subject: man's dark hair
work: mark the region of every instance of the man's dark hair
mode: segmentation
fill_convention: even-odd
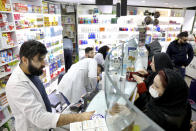
[[[101,72],[105,71],[104,70],[104,68],[101,64],[97,64],[99,65],[97,66],[101,68]]]
[[[20,54],[20,59],[24,56],[30,60],[35,56],[36,56],[38,53],[40,57],[47,54],[47,50],[45,46],[45,45],[38,41],[34,40],[29,40],[25,42],[24,42],[21,47],[20,49],[19,56]]]
[[[180,38],[184,37],[188,37],[188,32],[186,30],[185,32],[181,32],[180,35],[179,33],[177,37]]]
[[[63,38],[66,39],[64,38],[68,38],[68,36],[64,36]]]
[[[85,54],[90,53],[88,52],[93,51],[93,48],[92,47],[89,47],[85,48]]]
[[[108,50],[109,52],[109,47],[108,46],[104,46],[100,48],[99,47],[98,53],[101,53],[103,55],[104,61],[107,55]]]

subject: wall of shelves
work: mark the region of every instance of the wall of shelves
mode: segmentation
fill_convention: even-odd
[[[12,1],[10,0],[1,0],[0,3],[1,7],[0,5],[0,112],[1,116],[0,121],[0,127],[3,125],[12,117],[11,112],[12,111],[8,110],[9,106],[7,101],[5,91],[5,87],[6,83],[9,78],[9,76],[18,63],[18,46],[16,38],[16,32],[15,24],[13,16]]]
[[[183,23],[183,10],[172,9],[146,8],[139,7],[135,7],[127,6],[127,16],[122,16],[117,19],[115,13],[117,7],[113,6],[113,14],[102,14],[102,10],[101,10],[100,6],[90,5],[92,6],[86,5],[80,5],[77,7],[78,25],[78,35],[79,53],[81,58],[84,54],[84,50],[86,46],[91,46],[95,48],[95,50],[104,45],[108,45],[112,47],[116,45],[120,40],[128,40],[132,36],[138,37],[139,33],[138,29],[144,20],[145,16],[143,15],[145,10],[152,12],[159,11],[161,15],[158,19],[159,21],[159,27],[151,25],[146,26],[147,30],[147,35],[151,38],[148,38],[147,44],[153,40],[158,38],[163,48],[163,51],[165,51],[169,43],[175,39],[180,30]],[[124,38],[121,37],[124,35]]]
[[[18,56],[20,46],[23,42],[28,40],[33,39],[37,40],[43,43],[47,47],[48,53],[46,59],[47,64],[44,70],[44,74],[40,77],[44,83],[46,90],[50,90],[50,92],[46,91],[49,95],[52,91],[50,86],[53,81],[58,78],[58,75],[62,72],[64,72],[64,59],[63,52],[62,35],[61,14],[60,4],[53,3],[49,2],[45,2],[41,0],[28,1],[16,0],[7,0],[7,3],[3,3],[2,4],[0,0],[0,5],[4,5],[5,7],[9,7],[8,9],[0,7],[0,113],[4,113],[4,117],[0,119],[0,126],[4,125],[12,116],[10,110],[8,111],[9,107],[7,103],[5,105],[1,104],[1,95],[5,95],[5,89],[6,83],[10,75],[19,62],[19,54]]]
[[[77,25],[75,24],[76,22],[76,9],[75,5],[68,5],[62,4],[61,7],[62,14],[61,16],[62,20],[63,32],[63,36],[67,36],[68,38],[72,40],[73,46],[72,63],[76,63],[74,62],[78,61],[78,52],[77,31]]]

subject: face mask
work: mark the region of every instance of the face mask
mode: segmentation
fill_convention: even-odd
[[[153,88],[150,86],[149,91],[149,92],[153,98],[155,98],[159,97],[159,95],[158,91]]]

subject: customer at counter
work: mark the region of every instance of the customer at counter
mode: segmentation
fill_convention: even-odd
[[[158,53],[161,53],[162,48],[158,40],[154,40],[152,43],[148,44],[145,45],[146,48],[148,52],[148,63],[147,70],[148,72],[152,72],[152,70],[150,64],[152,61],[153,56]]]
[[[151,119],[164,129],[164,130],[169,131],[190,131],[191,108],[188,100],[188,87],[186,83],[179,73],[170,69],[164,69],[159,71],[157,75],[155,77],[153,83],[149,88],[149,94],[150,95],[146,96],[146,101],[143,102],[143,107],[137,107]],[[116,104],[114,104],[109,112],[112,115],[120,114],[129,112],[128,108],[122,105]]]
[[[110,48],[108,46],[104,46],[100,48],[99,48],[98,52],[94,57],[94,58],[97,62],[99,64],[103,66],[104,66],[104,64],[105,60]]]
[[[42,45],[39,41],[31,40],[23,43],[20,49],[20,63],[18,67],[14,70],[9,79],[6,86],[6,95],[15,120],[15,127],[16,131],[47,131],[51,128],[55,128],[61,126],[74,122],[88,120],[92,116],[93,112],[78,114],[62,114],[52,113],[51,105],[42,82],[38,77],[43,73],[43,69],[45,66],[45,59],[47,52],[47,50],[43,43]]]
[[[179,73],[176,72],[170,69],[166,69],[159,71],[159,72],[154,79],[154,80],[153,84],[149,87],[149,92],[151,96],[146,103],[143,104],[143,106],[142,111],[150,118],[158,124],[164,129],[168,131],[186,131],[190,130],[191,109],[191,108],[188,102],[188,87],[186,83]]]
[[[146,76],[146,79],[143,80],[143,78],[137,75],[133,75],[133,78],[136,80],[137,84],[138,92],[140,95],[147,91],[149,88],[149,86],[153,83],[154,77],[158,74],[156,73],[164,68],[174,69],[173,68],[172,62],[171,60],[167,54],[165,53],[158,53],[156,54],[152,57],[152,61],[150,65],[153,72],[152,73],[148,73],[146,70],[142,70],[138,71],[138,73],[144,76]]]
[[[102,69],[97,63],[95,59],[90,58],[86,58],[82,60],[71,66],[71,67],[68,72],[64,75],[60,82],[58,86],[58,91],[62,93],[67,98],[70,103],[76,103],[80,100],[81,96],[85,94],[94,90],[97,84],[98,77],[102,70]]]

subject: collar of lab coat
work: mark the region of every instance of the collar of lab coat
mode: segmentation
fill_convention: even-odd
[[[41,96],[41,95],[37,88],[33,83],[26,75],[20,67],[19,64],[14,71],[15,75],[18,76],[18,80],[17,78],[18,82],[28,82],[32,88],[34,88],[35,91],[40,94],[40,98]]]
[[[20,67],[19,65],[18,65],[15,70],[17,72],[14,72],[18,75],[16,76],[20,76],[18,80],[19,80],[19,82],[27,81],[31,81],[30,80],[23,71]]]

